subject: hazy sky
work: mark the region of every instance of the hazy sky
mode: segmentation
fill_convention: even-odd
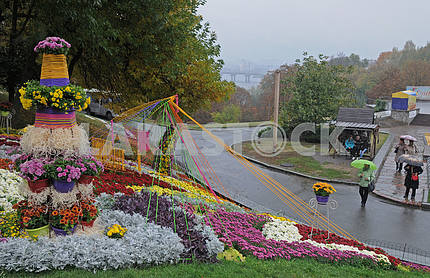
[[[390,50],[395,46],[402,48],[406,40],[413,40],[416,45],[423,46],[430,40],[430,0],[207,0],[206,5],[199,10],[205,21],[209,21],[213,30],[217,33],[218,41],[222,48],[222,57],[227,62],[232,62],[244,59],[258,63],[271,64],[291,63],[302,55],[304,50],[315,55],[321,53],[329,56],[342,52],[346,54],[355,53],[364,58],[376,59],[380,52]]]

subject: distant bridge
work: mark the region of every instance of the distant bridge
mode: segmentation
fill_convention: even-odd
[[[231,71],[221,71],[221,75],[229,75],[231,81],[236,82],[236,77],[239,76],[244,76],[245,80],[244,83],[251,83],[251,79],[252,77],[259,78],[263,78],[264,76],[264,74],[255,72],[249,72]]]

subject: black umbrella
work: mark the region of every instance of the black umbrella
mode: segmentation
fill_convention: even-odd
[[[412,155],[406,154],[404,154],[399,157],[399,162],[402,163],[406,163],[413,166],[423,166],[423,162],[417,157]]]

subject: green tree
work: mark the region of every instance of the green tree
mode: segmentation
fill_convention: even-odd
[[[281,114],[281,120],[283,127],[287,130],[291,130],[300,123],[309,122],[318,124],[336,118],[339,106],[350,106],[356,104],[352,92],[354,86],[348,77],[352,69],[342,66],[333,66],[329,64],[326,56],[320,55],[319,59],[304,53],[303,61],[296,60],[295,70],[295,74],[289,75],[282,81],[287,85],[283,90],[283,94],[288,94],[292,96],[288,102],[283,104],[283,110]]]
[[[386,110],[387,102],[383,100],[379,99],[377,99],[375,103],[375,112],[379,112],[384,111]]]
[[[196,10],[204,4],[205,0],[141,0],[119,1],[97,0],[93,1],[81,0],[44,0],[43,4],[33,0],[11,0],[0,3],[0,24],[1,32],[0,49],[2,66],[0,72],[0,85],[6,86],[12,99],[16,88],[25,80],[37,78],[40,68],[35,66],[36,56],[32,50],[35,44],[47,36],[61,36],[73,45],[68,58],[70,78],[86,87],[94,87],[116,96],[120,95],[124,106],[134,106],[146,101],[176,94],[180,96],[181,105],[186,109],[191,111],[212,101],[219,101],[229,96],[234,90],[234,85],[229,82],[221,81],[220,70],[223,64],[222,60],[217,59],[220,53],[220,47],[216,42],[216,37]],[[28,73],[22,69],[27,67],[33,70]]]
[[[89,87],[96,87],[115,94],[121,94],[122,104],[126,104],[130,107],[146,101],[170,96],[175,94],[179,95],[180,105],[186,110],[191,112],[200,108],[209,106],[210,102],[223,100],[234,92],[234,83],[221,81],[220,71],[224,61],[215,59],[220,53],[220,47],[216,42],[216,37],[207,24],[202,23],[202,17],[197,14],[197,8],[205,3],[204,1],[182,0],[170,0],[144,1],[134,0],[125,5],[121,2],[109,1],[109,5],[104,6],[102,10],[103,16],[110,19],[110,25],[114,26],[116,37],[109,44],[109,53],[103,49],[92,52],[78,63],[79,74]]]
[[[12,94],[9,94],[9,101],[13,101],[14,92],[17,85],[29,79],[37,76],[37,71],[35,65],[35,55],[32,51],[32,42],[36,37],[28,32],[30,24],[35,13],[37,6],[35,0],[29,1],[10,0],[10,1],[0,1],[0,85],[6,88]]]
[[[215,122],[222,123],[230,123],[239,122],[241,111],[239,106],[232,104],[231,104],[227,106],[220,112],[218,112],[214,113],[213,117]]]
[[[392,93],[399,91],[404,90],[407,82],[403,78],[400,70],[393,65],[389,64],[379,68],[374,73],[373,71],[373,75],[377,80],[376,84],[366,91],[367,96],[372,99],[383,98],[390,98]]]
[[[344,53],[340,53],[335,57],[331,57],[328,62],[331,65],[337,65],[350,66],[367,67],[369,62],[367,58],[362,60],[359,55],[352,53],[348,58]]]

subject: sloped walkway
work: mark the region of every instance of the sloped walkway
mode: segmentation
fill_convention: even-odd
[[[421,206],[422,202],[426,201],[427,189],[427,175],[426,164],[423,168],[424,172],[420,176],[420,184],[417,190],[415,198],[416,203],[406,203],[403,197],[406,189],[404,186],[405,173],[403,170],[401,173],[395,172],[396,164],[394,160],[395,156],[394,150],[395,146],[398,142],[400,135],[407,134],[414,136],[418,140],[416,144],[421,154],[424,148],[424,135],[426,132],[430,132],[430,128],[419,126],[403,126],[399,127],[382,130],[389,132],[395,137],[391,149],[388,153],[378,177],[374,193],[380,196],[397,202],[401,202],[413,206]]]

